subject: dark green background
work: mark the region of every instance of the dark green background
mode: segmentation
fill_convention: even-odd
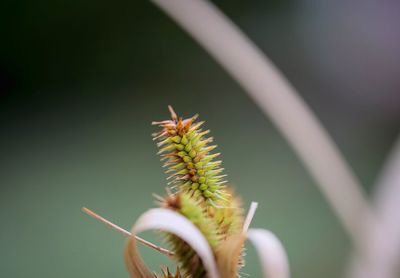
[[[149,123],[168,117],[167,105],[172,104],[180,115],[190,116],[198,112],[212,131],[223,157],[229,180],[243,196],[246,206],[253,200],[260,204],[252,226],[270,229],[280,237],[287,249],[293,277],[340,277],[352,248],[348,238],[313,181],[273,125],[228,75],[178,27],[152,4],[146,1],[5,1],[0,4],[0,30],[2,37],[0,49],[0,224],[0,277],[97,277],[128,277],[122,258],[124,240],[122,236],[84,215],[79,208],[86,206],[128,229],[140,214],[155,205],[151,193],[162,194],[166,183],[150,134],[155,130]],[[329,49],[315,53],[307,47],[317,43],[311,39],[315,35],[301,28],[319,21],[308,15],[315,11],[300,1],[217,1],[218,5],[266,52],[298,89],[329,131],[369,192],[399,126],[397,110],[389,109],[383,104],[371,105],[363,102],[367,97],[359,92],[357,101],[350,100],[343,94],[340,80],[321,72],[317,62],[323,60]],[[246,273],[259,278],[258,262],[253,249],[249,246]],[[143,249],[144,255],[154,270],[165,261],[151,250]],[[326,26],[321,24],[320,40],[330,39],[323,31]],[[395,91],[385,87],[389,101]],[[154,235],[146,233],[145,238],[154,239]]]

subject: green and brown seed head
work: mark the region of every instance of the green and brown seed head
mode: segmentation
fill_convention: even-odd
[[[221,162],[215,160],[220,154],[211,152],[217,147],[211,144],[214,138],[205,136],[209,133],[209,130],[202,130],[202,126],[205,122],[197,122],[197,115],[187,119],[178,118],[176,114],[170,106],[171,118],[172,119],[153,123],[154,125],[158,125],[161,129],[158,133],[154,134],[154,139],[158,141],[159,153],[165,162],[164,167],[168,167],[167,173],[171,175],[168,178],[170,186],[179,190],[190,193],[194,198],[206,200],[210,205],[222,204],[227,197],[227,193],[224,186],[225,181],[222,173]]]
[[[159,153],[165,162],[164,167],[168,168],[166,172],[171,175],[167,178],[174,193],[169,192],[165,198],[157,197],[161,207],[173,210],[179,213],[195,225],[203,235],[212,249],[216,260],[225,267],[227,260],[221,260],[226,254],[225,250],[230,250],[232,243],[237,254],[233,261],[229,259],[229,273],[234,274],[228,277],[236,277],[239,269],[243,265],[242,254],[242,242],[236,243],[234,239],[243,237],[242,232],[244,217],[240,199],[234,193],[225,183],[220,161],[215,160],[220,154],[211,152],[217,147],[211,144],[214,138],[206,137],[210,130],[202,130],[203,122],[197,122],[197,115],[187,119],[179,118],[170,106],[171,119],[152,123],[162,128],[159,132],[153,135],[155,140],[158,140]],[[177,236],[167,233],[165,239],[174,254],[175,259],[179,262],[180,268],[184,277],[199,278],[205,278],[207,274],[200,258],[188,244]],[[174,277],[167,273],[164,273],[164,277]]]

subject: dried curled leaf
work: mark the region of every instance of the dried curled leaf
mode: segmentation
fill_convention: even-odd
[[[154,208],[156,209],[151,209],[141,215],[132,228],[132,235],[127,243],[125,253],[125,260],[128,270],[132,277],[137,278],[148,278],[153,277],[150,271],[145,265],[141,257],[136,248],[136,242],[133,237],[134,235],[147,230],[158,230],[170,233],[175,235],[181,239],[190,246],[200,259],[207,273],[207,278],[219,278],[217,269],[213,253],[207,241],[197,227],[183,216],[178,213],[171,210],[160,208]]]
[[[239,277],[239,271],[243,265],[243,261],[242,256],[243,252],[243,248],[246,237],[244,234],[238,234],[229,237],[219,246],[216,252],[216,259],[219,272],[220,276],[226,278],[235,278]]]
[[[269,278],[289,278],[290,276],[287,256],[283,246],[277,237],[271,232],[267,230],[261,229],[249,229],[247,236],[254,246],[259,256],[264,277]]]
[[[127,241],[125,250],[124,255],[125,263],[129,273],[130,273],[132,277],[145,278],[154,278],[154,276],[150,270],[148,269],[138,251],[136,243],[136,239],[134,236],[130,236]]]
[[[216,254],[216,258],[219,272],[221,277],[226,278],[235,278],[240,277],[239,271],[243,263],[241,262],[244,243],[246,239],[249,239],[255,247],[260,259],[263,275],[264,278],[289,278],[289,270],[287,256],[285,251],[280,241],[274,234],[267,230],[261,229],[250,229],[247,233],[247,235],[241,234],[229,237],[217,250]]]

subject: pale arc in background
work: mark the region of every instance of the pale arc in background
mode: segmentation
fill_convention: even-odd
[[[377,215],[379,218],[379,225],[374,225],[370,223],[365,223],[364,249],[362,253],[353,256],[347,276],[355,278],[392,278],[397,277],[400,273],[400,136],[390,153],[375,187],[374,196],[374,203]]]

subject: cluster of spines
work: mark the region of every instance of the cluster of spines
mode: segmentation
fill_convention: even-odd
[[[244,212],[242,208],[242,203],[240,198],[236,196],[232,190],[228,190],[229,192],[227,199],[228,206],[215,208],[210,206],[207,211],[209,216],[216,224],[219,241],[223,241],[230,236],[241,233],[243,228],[244,216]]]
[[[206,278],[206,271],[200,258],[192,248],[184,241],[178,237],[172,234],[166,234],[165,239],[173,252],[174,252],[174,258],[178,261],[179,265],[184,277],[197,278]]]
[[[211,206],[208,210],[208,214],[211,219],[216,223],[219,242],[222,243],[226,240],[232,236],[238,235],[242,233],[244,221],[244,212],[242,208],[242,202],[240,198],[234,194],[233,190],[229,189],[228,188],[229,193],[227,201],[228,206],[215,208]],[[241,278],[240,271],[244,265],[245,249],[243,249],[237,263],[237,277]]]
[[[165,267],[163,268],[162,269],[162,277],[160,277],[156,274],[154,274],[154,277],[157,278],[183,278],[182,274],[181,273],[179,268],[176,269],[176,273],[174,274],[171,273],[169,269],[170,268]],[[185,277],[188,278],[189,278],[189,276]]]
[[[183,191],[191,193],[194,198],[200,197],[206,200],[211,204],[217,204],[223,202],[226,198],[226,193],[224,189],[224,177],[227,176],[222,174],[221,161],[215,161],[214,159],[219,156],[219,153],[211,153],[217,146],[209,144],[213,141],[212,137],[206,137],[210,130],[203,131],[201,128],[204,122],[196,122],[197,116],[187,119],[178,118],[176,114],[170,106],[171,120],[152,123],[161,127],[161,131],[153,135],[154,139],[158,141],[159,153],[165,161],[164,167],[168,167],[166,172],[171,175],[166,179],[171,180],[169,184]]]

